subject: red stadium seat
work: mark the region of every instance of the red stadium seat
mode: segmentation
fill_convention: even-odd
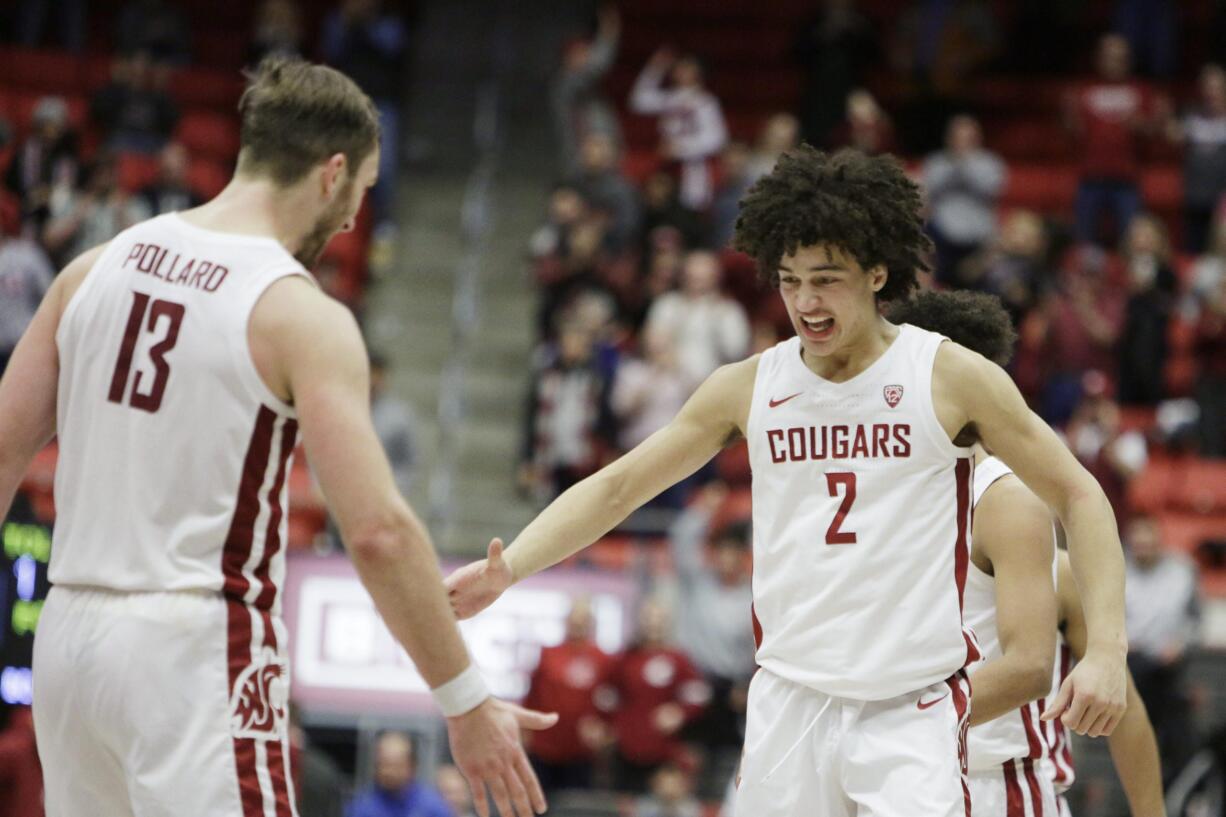
[[[130,192],[139,191],[155,182],[159,173],[159,161],[157,156],[137,153],[123,153],[118,155],[118,182],[120,187]]]
[[[725,448],[716,456],[715,465],[719,477],[733,487],[748,487],[751,483],[751,472],[747,445],[743,441]]]
[[[194,156],[200,156],[227,163],[235,161],[239,150],[239,128],[237,120],[232,116],[201,109],[192,109],[183,115],[177,126],[175,138],[186,146]]]
[[[1002,198],[1002,206],[1024,207],[1047,213],[1067,214],[1071,211],[1077,184],[1077,171],[1073,165],[1018,164],[1010,165],[1008,182]]]
[[[1158,522],[1163,543],[1173,550],[1195,555],[1197,547],[1204,541],[1226,539],[1226,515],[1203,515],[1170,512],[1159,515]]]
[[[202,107],[233,112],[237,112],[237,103],[243,89],[243,77],[237,70],[232,71],[198,68],[187,68],[175,72],[170,79],[170,93],[183,107]]]
[[[83,64],[80,58],[70,53],[52,50],[13,48],[5,48],[4,59],[0,60],[0,82],[7,88],[28,90],[72,96],[85,90],[83,82]]]
[[[187,174],[187,182],[192,191],[202,198],[209,199],[217,195],[228,183],[231,177],[230,165],[221,163],[205,158],[192,157]]]

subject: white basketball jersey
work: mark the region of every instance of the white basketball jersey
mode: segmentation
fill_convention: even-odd
[[[905,324],[883,355],[860,374],[841,384],[825,380],[805,367],[799,339],[794,337],[761,354],[746,433],[752,469],[754,540],[753,591],[758,664],[779,676],[836,697],[875,701],[914,691],[950,677],[978,656],[973,633],[962,625],[962,595],[969,556],[972,466],[971,449],[953,446],[935,415],[931,391],[933,361],[943,337]]]
[[[298,431],[293,410],[271,393],[256,371],[247,342],[248,319],[257,300],[272,282],[289,275],[310,276],[282,245],[272,239],[221,233],[197,227],[170,213],[135,226],[113,238],[66,307],[57,335],[59,358],[58,415],[59,459],[55,480],[57,515],[49,574],[52,583],[131,591],[209,590],[275,613],[283,577],[286,530],[286,478]]]
[[[1064,794],[1075,782],[1075,768],[1068,731],[1060,718],[1042,723],[1042,732],[1044,737],[1045,751],[1042,768],[1052,780],[1057,794]],[[1053,685],[1050,696],[1054,698],[1072,669],[1072,653],[1062,633],[1058,633],[1057,657],[1053,673]]]
[[[1040,719],[1043,709],[1043,701],[1034,701],[1012,712],[971,728],[968,733],[968,759],[971,772],[998,769],[1001,764],[1014,759],[1039,761],[1047,750]],[[973,688],[975,671],[985,663],[1003,655],[997,628],[995,578],[982,571],[971,561],[965,590],[964,611],[966,622],[974,631],[978,639],[982,660],[969,670]],[[1012,473],[1011,469],[998,459],[990,457],[980,462],[975,470],[974,502],[976,506],[989,487],[1001,478]]]

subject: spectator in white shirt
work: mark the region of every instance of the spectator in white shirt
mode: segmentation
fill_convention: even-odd
[[[679,162],[681,166],[680,200],[686,206],[695,210],[705,209],[712,197],[712,182],[708,161],[718,154],[727,140],[727,131],[721,107],[715,96],[705,88],[702,67],[697,58],[691,55],[676,58],[670,49],[659,50],[652,56],[634,84],[630,99],[630,107],[636,113],[659,116],[660,152],[664,159]],[[671,74],[671,87],[664,88],[665,77]]]
[[[1129,641],[1128,664],[1136,681],[1137,689],[1153,721],[1167,778],[1187,758],[1188,748],[1195,745],[1184,687],[1187,651],[1197,643],[1200,620],[1197,569],[1186,555],[1168,552],[1154,518],[1140,514],[1127,527],[1128,556],[1126,566],[1126,625]]]
[[[698,383],[691,380],[680,370],[673,338],[660,328],[654,327],[644,332],[641,339],[642,357],[625,360],[618,368],[611,393],[611,407],[618,421],[618,444],[623,451],[632,449],[676,416]]]
[[[751,334],[750,326],[743,307],[720,291],[722,271],[719,257],[708,251],[692,251],[686,257],[682,272],[681,290],[664,294],[653,303],[647,315],[646,328],[671,338],[676,347],[681,371],[693,382],[700,382],[721,365],[742,359],[748,354]]]

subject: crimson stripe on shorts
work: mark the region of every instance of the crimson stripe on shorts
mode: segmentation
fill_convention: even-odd
[[[967,734],[969,726],[968,714],[969,706],[968,695],[963,691],[962,682],[969,683],[965,670],[960,670],[944,682],[950,687],[952,697],[959,726],[958,731],[958,755],[961,781],[964,795],[964,803],[965,817],[971,817],[971,797],[967,777],[968,768],[967,747]]]
[[[752,627],[755,644],[755,648],[760,648],[763,637],[763,633],[761,625],[756,613],[753,603],[751,601],[751,611]]]
[[[971,458],[960,458],[956,464],[957,536],[955,548],[955,577],[957,586],[959,610],[961,621],[964,599],[964,592],[969,562],[968,532],[971,510]],[[974,640],[966,629],[963,621],[963,631],[967,652],[964,666],[969,665],[981,657]]]
[[[1042,798],[1041,792],[1038,780],[1034,769],[1033,760],[1027,759],[1023,761],[1024,775],[1030,790],[1033,812],[1033,817],[1043,817]]]
[[[1013,759],[1002,763],[1007,796],[1006,803],[1006,817],[1026,817],[1023,793],[1019,783]]]
[[[1032,704],[1027,704],[1021,708],[1021,714],[1028,743],[1029,753],[1026,760],[1037,760],[1043,756],[1043,742],[1035,725],[1035,716],[1032,710]]]
[[[230,698],[240,673],[251,663],[252,613],[243,601],[249,582],[242,572],[253,546],[255,521],[260,507],[259,491],[266,474],[276,416],[270,409],[260,407],[244,461],[233,518],[224,544],[222,560],[223,586],[227,612],[227,660]],[[257,774],[256,749],[253,738],[233,738],[237,782],[244,817],[263,817],[263,798]]]
[[[285,482],[288,463],[296,444],[297,422],[291,419],[285,422],[282,433],[279,463],[276,476],[268,494],[268,499],[271,509],[262,557],[255,570],[255,575],[261,583],[261,589],[254,603],[255,608],[262,610],[272,609],[276,596],[277,589],[271,578],[270,569],[271,563],[281,546],[280,528],[284,512],[281,501],[282,490]]]
[[[293,817],[289,795],[289,776],[282,745],[281,740],[268,740],[266,744],[267,759],[270,778],[275,800],[275,811],[276,817]]]
[[[244,462],[234,513],[224,545],[222,561],[223,594],[242,601],[250,585],[249,579],[242,574],[253,545],[255,523],[260,507],[260,489],[264,481],[271,450],[273,431],[277,416],[272,410],[261,405]]]

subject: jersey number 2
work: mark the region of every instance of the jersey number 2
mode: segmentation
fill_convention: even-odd
[[[857,540],[854,532],[844,531],[840,529],[856,497],[856,474],[852,472],[826,472],[826,477],[830,496],[835,498],[839,495],[838,486],[842,485],[844,489],[842,501],[830,524],[826,533],[826,545],[855,544]]]
[[[131,407],[154,413],[160,408],[170,371],[165,355],[176,345],[185,310],[185,305],[158,299],[151,300],[148,294],[136,292],[127,323],[108,394],[108,401],[118,404],[123,404],[137,340],[142,331],[155,332],[162,318],[166,317],[165,334],[148,351],[155,370],[153,381],[147,392],[141,392],[142,373],[138,371],[135,376],[128,401]],[[146,313],[149,320],[142,330]]]

